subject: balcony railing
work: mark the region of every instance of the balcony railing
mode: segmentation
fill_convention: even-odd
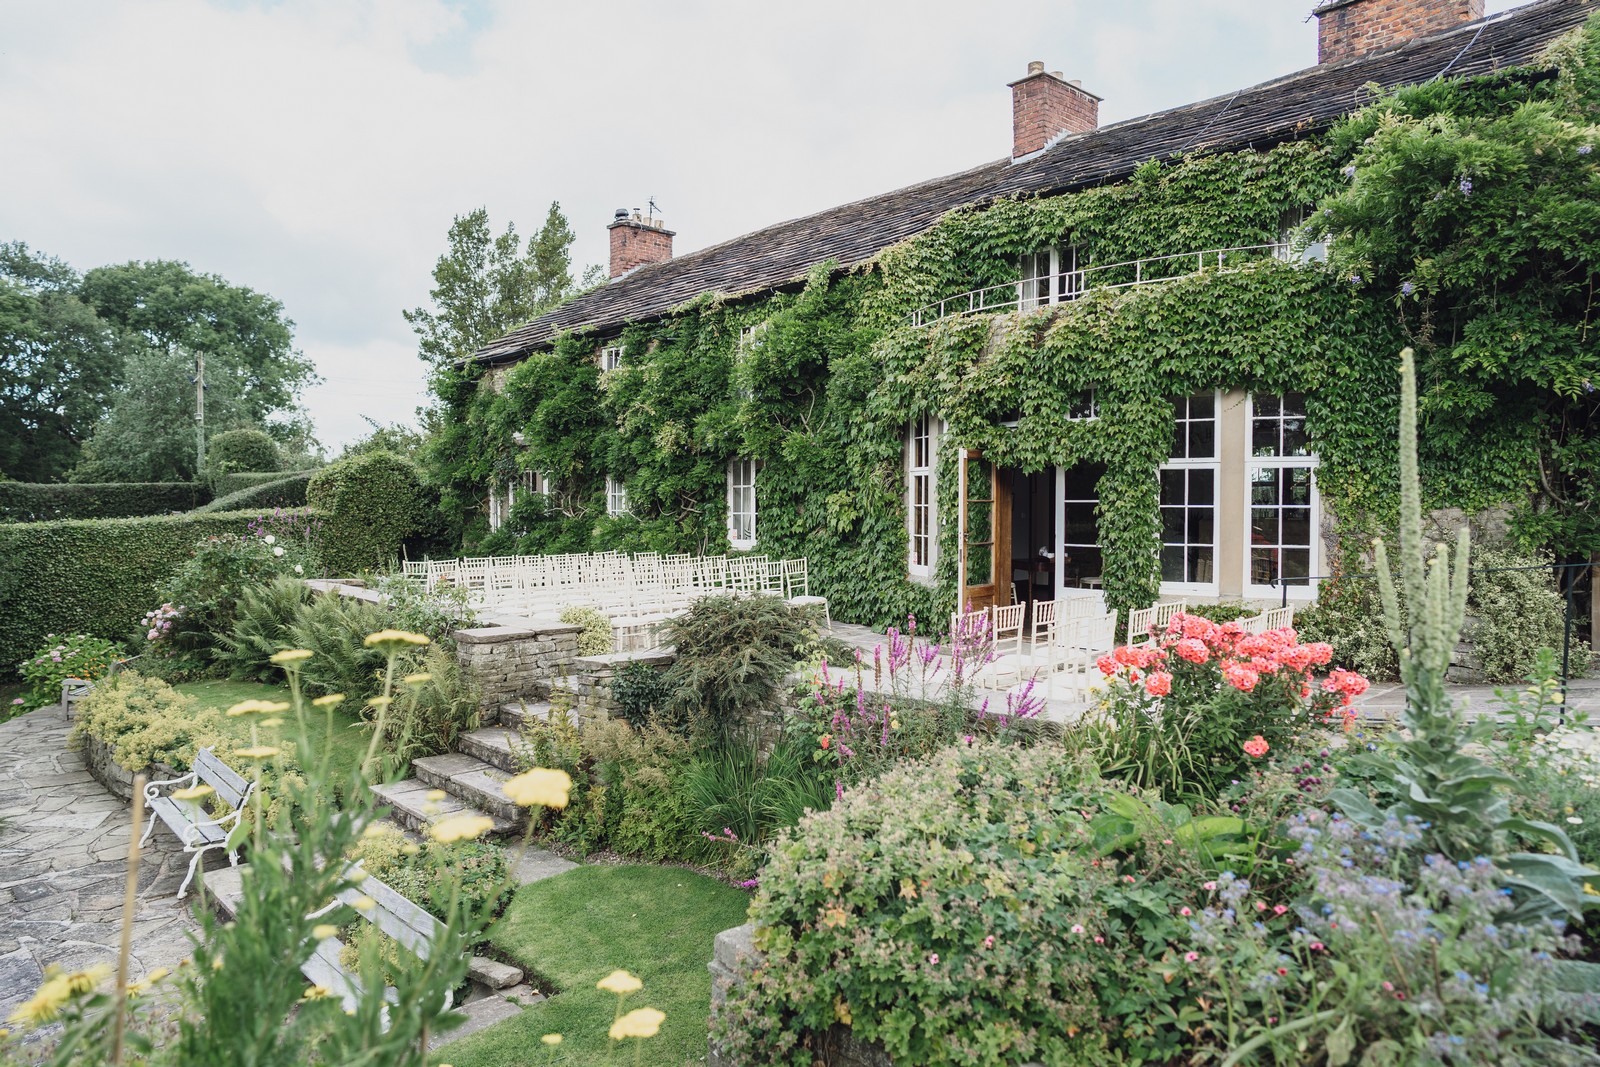
[[[1288,244],[1279,242],[1149,257],[1005,283],[953,296],[917,309],[910,316],[911,325],[918,327],[949,317],[972,314],[1030,310],[1051,304],[1076,300],[1089,292],[1126,288],[1189,277],[1209,269],[1220,269],[1234,263],[1271,257],[1284,260],[1316,258],[1314,253],[1295,256]]]

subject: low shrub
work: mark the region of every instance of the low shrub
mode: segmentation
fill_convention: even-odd
[[[275,472],[282,469],[282,455],[275,441],[262,430],[250,428],[240,428],[215,434],[206,441],[206,475],[215,490],[225,475],[243,472]]]
[[[215,514],[0,524],[0,602],[7,609],[0,613],[0,662],[7,670],[44,642],[46,634],[80,632],[110,639],[126,638],[149,608],[164,599],[158,592],[188,559],[198,539],[242,534],[255,513],[219,513]]]
[[[621,717],[632,725],[641,726],[651,720],[666,704],[671,694],[671,688],[666,682],[664,669],[647,663],[634,661],[625,664],[612,676],[611,693]]]
[[[377,829],[362,838],[350,854],[351,860],[362,862],[362,868],[441,920],[449,919],[452,888],[470,910],[496,916],[508,898],[509,868],[505,851],[498,846],[472,841],[443,843],[429,839],[415,845],[398,829],[376,823]]]
[[[248,479],[249,483],[223,493],[219,488],[219,495],[209,503],[195,510],[199,513],[251,509],[286,509],[303,507],[306,503],[308,485],[313,472],[303,471],[285,475],[281,473],[231,475],[226,479]]]
[[[352,701],[363,700],[379,692],[386,657],[381,649],[366,647],[364,636],[387,628],[387,617],[380,604],[326,593],[316,596],[298,612],[288,629],[289,647],[310,650],[315,655],[303,665],[301,676],[308,691],[316,694],[343,693]],[[402,674],[410,673],[409,658]]]
[[[219,756],[227,760],[232,745],[222,743],[227,737],[222,715],[214,710],[202,709],[196,699],[179,692],[165,682],[126,670],[104,681],[79,703],[71,737],[76,742],[89,735],[110,746],[117,765],[134,772],[159,762],[181,770],[189,768],[199,747],[215,747]]]
[[[1528,674],[1540,648],[1562,648],[1565,604],[1553,572],[1540,566],[1552,562],[1548,556],[1523,553],[1506,546],[1476,546],[1472,552],[1468,602],[1469,621],[1465,634],[1482,671],[1491,683],[1518,682]],[[1574,634],[1572,663],[1582,666],[1588,662],[1588,647],[1579,635]]]
[[[229,533],[207,537],[194,545],[190,556],[163,587],[163,601],[179,606],[173,626],[151,652],[189,657],[201,665],[209,662],[222,636],[233,633],[241,599],[248,591],[277,579],[302,576],[316,567],[309,532],[278,524],[283,534],[261,533],[258,526],[241,535]]]
[[[74,519],[141,517],[189,511],[203,502],[208,495],[204,486],[198,483],[130,483],[40,484],[0,481],[0,523],[21,522],[27,523]]]
[[[432,590],[423,589],[418,583],[401,578],[388,576],[378,579],[376,589],[382,597],[391,627],[428,636],[433,642],[455,649],[454,630],[476,626],[477,618],[472,591],[463,587],[439,586]]]
[[[415,464],[390,452],[375,451],[339,461],[314,473],[307,488],[307,503],[323,515],[326,523],[323,562],[331,574],[348,575],[382,568],[401,555],[406,541],[431,534],[439,521],[436,504]]]
[[[281,480],[289,476],[288,472],[280,470],[264,470],[260,471],[243,471],[221,475],[214,480],[213,489],[218,498],[236,493],[243,490]],[[309,476],[310,471],[301,472]]]
[[[730,738],[747,729],[761,712],[777,709],[783,682],[804,657],[806,647],[816,639],[821,619],[808,610],[792,607],[781,598],[769,596],[717,596],[696,600],[687,612],[667,625],[665,642],[674,648],[675,658],[664,679],[672,691],[666,709],[669,715],[695,732],[717,739]]]
[[[407,665],[417,669],[403,677],[403,695],[391,708],[385,720],[383,752],[397,767],[418,758],[452,751],[459,736],[477,728],[480,723],[480,701],[477,689],[463,673],[453,652],[434,644],[407,658]]]
[[[1376,581],[1370,575],[1341,575],[1324,581],[1319,586],[1317,601],[1296,612],[1295,627],[1302,641],[1327,643],[1333,647],[1335,660],[1373,680],[1392,681],[1399,679],[1398,660],[1383,623],[1383,611]]]
[[[72,678],[93,681],[106,677],[123,655],[123,649],[117,643],[83,634],[66,635],[59,638],[47,634],[45,646],[20,664],[20,672],[27,689],[22,696],[13,699],[12,704],[28,711],[61,702],[63,682]]]
[[[559,613],[559,620],[565,624],[582,626],[577,641],[577,651],[580,656],[593,656],[609,654],[614,651],[613,630],[609,617],[594,608],[579,606],[564,606]]]

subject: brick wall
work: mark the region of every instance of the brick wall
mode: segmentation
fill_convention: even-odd
[[[1043,72],[1041,63],[1031,63],[1027,77],[1010,84],[1013,92],[1013,158],[1018,158],[1040,150],[1062,133],[1082,133],[1097,129],[1099,98],[1055,74]]]
[[[1485,0],[1332,0],[1316,9],[1319,25],[1319,63],[1337,62],[1401,44],[1410,39],[1447,30],[1465,22],[1483,18]]]
[[[635,218],[617,219],[608,226],[610,241],[610,277],[615,278],[639,266],[670,260],[672,256],[672,240],[676,233],[664,229],[658,220],[652,222]]]

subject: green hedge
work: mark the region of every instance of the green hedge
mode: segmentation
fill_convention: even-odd
[[[345,576],[386,566],[396,559],[406,541],[430,534],[438,521],[438,509],[416,466],[409,460],[388,451],[375,451],[339,461],[313,474],[308,487],[307,503],[323,517],[321,560],[328,574]]]
[[[218,498],[236,493],[246,489],[284,479],[290,472],[271,470],[259,471],[236,472],[220,475],[213,479],[214,492]]]
[[[12,676],[18,663],[41,645],[49,633],[79,632],[121,640],[137,629],[141,615],[156,605],[157,590],[187,558],[195,542],[204,537],[244,532],[257,511],[192,515],[0,524],[0,630],[0,674]]]
[[[205,502],[209,493],[200,483],[127,483],[43,484],[0,481],[0,522],[39,522],[59,520],[134,517],[188,511]]]
[[[223,432],[211,437],[207,444],[207,474],[214,485],[225,475],[236,472],[256,472],[279,471],[282,467],[282,455],[277,445],[269,435],[258,429],[243,428]]]
[[[288,475],[273,473],[267,475],[267,480],[243,486],[195,510],[195,515],[249,509],[298,508],[306,504],[307,488],[314,471],[303,471]],[[228,478],[237,478],[241,475],[232,475]]]

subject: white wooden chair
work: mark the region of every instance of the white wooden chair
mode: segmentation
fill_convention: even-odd
[[[794,607],[807,607],[820,606],[824,613],[825,626],[831,629],[831,611],[826,597],[811,594],[809,590],[808,563],[806,557],[782,561],[779,565],[782,572],[782,587],[787,603]]]
[[[144,805],[153,815],[141,840],[141,846],[148,842],[159,819],[180,838],[184,852],[193,854],[187,875],[177,892],[177,899],[183,899],[205,852],[226,847],[227,838],[238,822],[255,786],[228,767],[208,747],[197,751],[190,773],[174,779],[151,782],[144,787]],[[199,784],[209,786],[227,811],[215,818],[199,799],[179,799],[169,795],[173,788],[191,788]],[[237,850],[228,851],[229,864],[238,865]]]
[[[1118,613],[1114,610],[1097,615],[1058,620],[1057,631],[1058,638],[1052,647],[1054,655],[1053,669],[1049,675],[1051,696],[1055,695],[1058,687],[1063,687],[1073,700],[1083,699],[1092,676],[1090,672],[1098,673],[1097,660],[1114,649]]]
[[[990,613],[991,627],[991,647],[994,658],[977,670],[972,677],[974,683],[987,688],[1004,688],[1021,680],[1026,675],[1043,673],[1048,667],[1047,663],[1033,664],[1030,657],[1024,653],[1024,641],[1022,625],[1026,604],[1016,604],[992,609]]]
[[[1164,631],[1174,615],[1188,611],[1187,601],[1169,601],[1159,603],[1148,608],[1129,611],[1127,639],[1129,644],[1144,643],[1151,639],[1152,633],[1159,634]]]
[[[1266,610],[1263,614],[1264,621],[1263,631],[1272,631],[1292,627],[1296,609],[1293,605]]]

